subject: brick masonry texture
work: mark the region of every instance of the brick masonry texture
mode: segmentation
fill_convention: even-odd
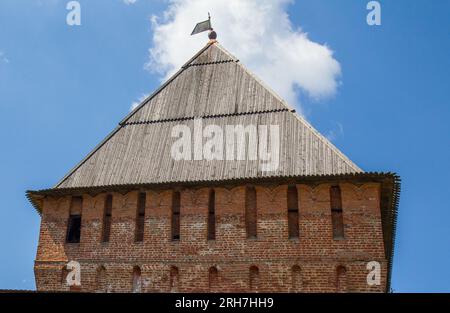
[[[299,238],[290,239],[288,234],[287,185],[269,187],[256,185],[257,201],[257,239],[247,239],[245,223],[245,186],[215,187],[216,240],[207,240],[208,202],[210,188],[191,188],[179,189],[181,196],[180,241],[171,241],[171,206],[173,190],[138,190],[125,194],[113,193],[112,218],[109,242],[101,242],[106,194],[83,195],[81,238],[80,243],[65,243],[71,197],[45,197],[43,207],[39,242],[35,265],[36,286],[39,291],[70,291],[63,279],[63,268],[68,261],[75,260],[81,264],[81,291],[131,292],[133,288],[133,267],[140,266],[143,292],[349,292],[384,292],[386,288],[387,262],[384,250],[380,208],[380,183],[368,183],[356,185],[346,182],[341,184],[343,214],[345,234],[345,239],[333,239],[330,202],[330,184],[308,185],[297,184],[299,215]],[[144,241],[135,243],[135,230],[138,192],[146,192]],[[365,268],[369,261],[378,261],[381,265],[381,286],[368,286],[366,279],[369,270]],[[250,289],[250,266],[257,266],[259,274],[255,290]],[[210,270],[213,266],[217,268],[217,276],[210,281]],[[178,268],[178,278],[171,278],[174,267]],[[344,274],[337,270],[339,266],[345,267]]]

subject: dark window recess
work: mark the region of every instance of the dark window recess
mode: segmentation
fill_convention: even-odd
[[[343,215],[341,195],[341,191],[339,186],[332,186],[330,189],[330,193],[331,211],[332,219],[333,239],[344,239],[344,226]]]
[[[214,266],[209,268],[209,289],[212,290],[213,290],[218,287],[218,271],[216,267]]]
[[[211,190],[209,195],[208,216],[208,240],[215,240],[216,236],[215,223],[216,225],[215,210],[215,191]]]
[[[254,266],[251,266],[249,272],[249,280],[250,290],[253,291],[257,291],[259,286],[259,271],[258,267]]]
[[[67,266],[64,266],[61,271],[61,283],[63,286],[67,286],[67,277],[69,273],[69,272],[66,267]]]
[[[288,209],[288,226],[289,238],[298,238],[299,236],[299,220],[298,197],[298,192],[296,186],[289,186],[288,189],[287,199]]]
[[[170,292],[178,292],[179,288],[179,271],[178,267],[174,266],[172,266],[170,270]]]
[[[247,238],[257,238],[257,204],[256,191],[255,187],[246,187],[245,206],[245,218],[246,226]]]
[[[69,218],[68,225],[68,229],[66,242],[69,243],[78,243],[80,242],[81,224],[81,215],[70,215]]]
[[[134,293],[138,293],[142,292],[142,285],[141,270],[139,266],[135,266],[133,269],[133,273],[132,288],[132,292]]]
[[[180,193],[178,192],[173,192],[172,201],[172,216],[171,220],[172,226],[172,240],[179,240],[180,238]]]
[[[345,267],[343,266],[338,266],[336,269],[336,291],[339,292],[346,292],[347,290],[347,271]]]
[[[70,208],[70,213],[68,222],[67,226],[66,243],[80,243],[81,227],[81,223],[82,201],[82,197],[72,197]]]
[[[138,242],[142,242],[144,238],[145,213],[146,197],[146,193],[139,193],[138,197],[137,210],[136,224],[135,233],[135,241]]]
[[[106,270],[104,266],[100,266],[97,270],[96,285],[96,292],[101,292],[103,293],[108,291],[107,288],[107,283]]]
[[[302,288],[302,282],[301,269],[298,265],[294,265],[291,270],[292,270],[292,287],[293,291],[300,291]]]
[[[102,234],[102,242],[108,242],[110,237],[111,224],[112,214],[112,205],[113,199],[112,195],[107,195],[105,200],[104,213],[103,227]]]

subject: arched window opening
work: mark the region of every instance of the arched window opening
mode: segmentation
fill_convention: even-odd
[[[133,269],[133,275],[132,288],[132,292],[134,293],[138,293],[142,292],[142,283],[141,270],[139,266],[135,266]]]
[[[96,281],[96,286],[95,291],[101,293],[105,293],[108,291],[107,286],[107,281],[106,270],[104,266],[99,266],[97,270]]]
[[[302,277],[301,270],[300,266],[296,265],[295,265],[291,268],[292,286],[292,290],[295,292],[297,292],[302,290]]]
[[[336,269],[336,286],[337,292],[347,292],[347,271],[346,267],[339,265]]]
[[[251,266],[249,270],[249,282],[250,290],[256,292],[258,291],[259,287],[259,270],[257,266]]]
[[[217,267],[214,266],[209,268],[209,289],[212,291],[216,291],[219,285],[218,279],[219,280]]]
[[[61,274],[60,283],[61,283],[63,287],[67,287],[68,286],[67,283],[67,277],[69,273],[69,272],[65,265],[61,270]]]
[[[174,266],[173,265],[170,269],[170,292],[179,292],[180,279],[179,278],[179,271],[178,267]]]

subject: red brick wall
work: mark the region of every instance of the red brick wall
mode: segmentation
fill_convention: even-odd
[[[384,253],[380,212],[379,183],[369,183],[359,186],[342,182],[341,186],[345,235],[345,239],[334,240],[332,233],[329,184],[321,184],[317,186],[298,185],[300,238],[288,239],[287,200],[287,185],[274,187],[256,186],[257,196],[257,239],[247,239],[245,224],[245,186],[238,186],[231,189],[215,188],[216,240],[207,240],[208,188],[181,190],[181,204],[180,241],[171,241],[171,209],[172,191],[147,191],[145,221],[144,242],[135,243],[135,227],[138,191],[125,194],[113,193],[112,219],[110,241],[106,243],[101,242],[105,194],[83,196],[81,240],[80,244],[66,244],[65,239],[71,197],[45,198],[43,209],[39,243],[35,265],[35,273],[38,290],[70,290],[61,279],[62,268],[70,259],[81,263],[81,291],[98,291],[98,269],[103,265],[106,271],[103,284],[111,292],[131,292],[133,282],[133,266],[140,266],[142,278],[142,292],[169,292],[171,266],[177,266],[179,275],[178,292],[210,292],[209,268],[214,266],[218,269],[217,286],[212,287],[211,291],[234,292],[245,292],[250,290],[250,266],[257,266],[259,271],[259,282],[258,291],[265,292],[336,292],[338,284],[344,291],[360,291],[381,292],[385,291],[387,264]],[[367,286],[366,279],[368,272],[365,265],[371,261],[379,261],[382,267],[381,286]],[[338,283],[337,266],[346,266],[345,283]],[[296,271],[293,278],[292,268],[295,264],[300,267],[300,274]]]

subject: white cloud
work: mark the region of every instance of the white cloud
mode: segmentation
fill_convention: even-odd
[[[207,34],[203,33],[191,37],[189,35],[195,24],[207,18],[207,12],[211,13],[213,26],[217,33],[219,42],[289,103],[296,106],[300,110],[297,91],[302,92],[315,99],[334,95],[338,85],[341,71],[340,65],[333,57],[333,52],[325,45],[314,42],[301,29],[293,27],[286,10],[291,1],[283,0],[170,0],[168,7],[162,16],[152,16],[151,20],[153,29],[153,44],[150,50],[150,59],[146,67],[156,71],[166,78],[172,74],[197,51],[207,43]]]
[[[135,4],[137,0],[123,0],[124,3],[128,5],[133,4]]]
[[[132,111],[142,103],[149,95],[150,94],[143,94],[138,100],[133,102],[130,107],[130,111]]]

